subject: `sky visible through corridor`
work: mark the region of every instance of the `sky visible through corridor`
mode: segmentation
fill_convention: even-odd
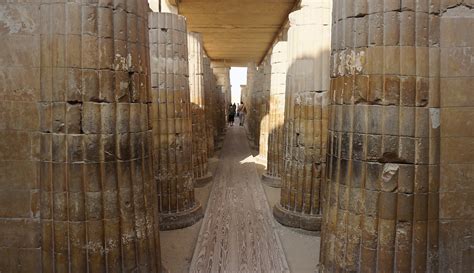
[[[231,87],[232,97],[232,103],[240,103],[241,93],[241,89],[240,85],[246,85],[247,77],[247,68],[245,67],[231,67],[230,73],[230,77],[232,88]]]

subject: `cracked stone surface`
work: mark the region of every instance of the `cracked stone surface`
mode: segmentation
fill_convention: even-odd
[[[0,132],[2,140],[0,146],[0,219],[0,272],[57,272],[70,270],[76,272],[109,272],[137,270],[144,272],[161,272],[156,189],[152,176],[151,128],[148,122],[149,84],[148,38],[146,34],[147,1],[113,1],[101,7],[92,3],[72,2],[64,3],[49,1],[36,2],[12,1],[0,5],[0,44],[2,48],[0,58],[1,75],[7,75],[6,80],[0,80]]]
[[[328,169],[325,190],[321,258],[322,272],[346,271],[369,272],[463,272],[472,267],[472,239],[465,236],[472,232],[472,217],[451,208],[465,206],[468,194],[459,194],[459,188],[469,180],[439,176],[448,170],[455,177],[456,162],[451,155],[456,154],[458,158],[472,152],[460,152],[450,135],[442,136],[454,127],[449,113],[460,103],[447,92],[445,81],[451,81],[460,97],[465,95],[468,89],[462,87],[465,77],[473,77],[464,69],[468,56],[465,52],[474,44],[448,30],[472,23],[473,11],[468,1],[424,1],[415,2],[359,1],[334,1],[331,70],[331,122],[329,126]],[[461,120],[469,116],[467,111],[453,118]],[[443,109],[443,104],[452,99],[457,102]],[[456,136],[466,135],[465,130],[458,127]],[[456,180],[457,186],[450,186],[450,180]],[[457,233],[449,235],[448,229]],[[446,123],[440,122],[440,116]],[[470,168],[464,165],[464,171]]]

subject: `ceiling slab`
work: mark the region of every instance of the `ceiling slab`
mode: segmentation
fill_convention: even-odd
[[[263,58],[274,39],[279,32],[289,13],[295,5],[296,0],[180,0],[178,5],[179,13],[187,17],[188,26],[188,30],[202,33],[204,45],[206,51],[211,59],[217,61],[222,61],[234,66],[244,66],[249,62],[258,62]]]

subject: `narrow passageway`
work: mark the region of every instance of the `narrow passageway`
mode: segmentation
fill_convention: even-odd
[[[288,265],[279,239],[274,228],[274,221],[263,190],[246,137],[244,127],[234,126],[228,129],[224,142],[221,154],[221,158],[215,174],[213,186],[191,265],[190,272],[289,272]]]

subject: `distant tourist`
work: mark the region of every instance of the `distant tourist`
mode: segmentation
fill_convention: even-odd
[[[242,101],[241,104],[240,104],[238,109],[239,117],[239,122],[240,120],[239,125],[242,126],[243,126],[245,121],[245,117],[247,113],[247,111],[246,107]]]
[[[229,126],[233,126],[234,125],[234,121],[236,112],[236,105],[234,104],[235,105],[230,104],[229,107],[228,122]]]

